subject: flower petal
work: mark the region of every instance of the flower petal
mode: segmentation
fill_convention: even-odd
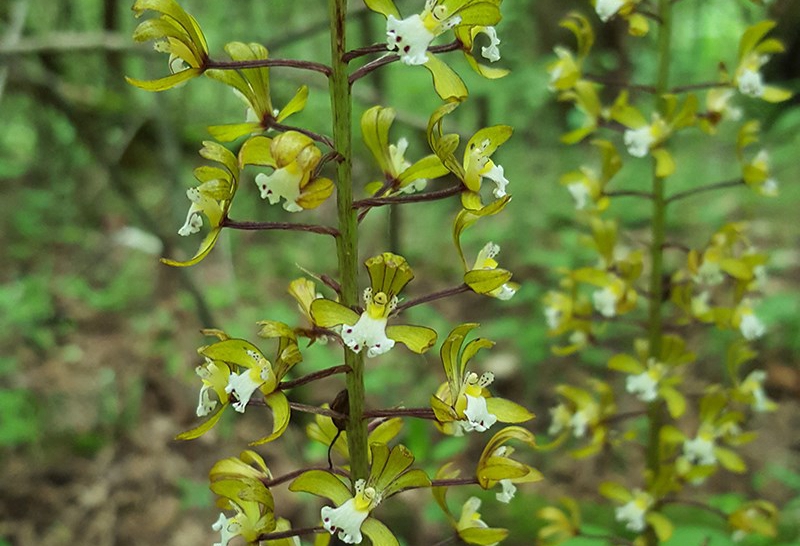
[[[386,327],[386,334],[390,339],[404,344],[412,351],[416,353],[421,354],[425,352],[435,344],[437,337],[437,333],[432,329],[425,327],[409,325],[394,325]]]

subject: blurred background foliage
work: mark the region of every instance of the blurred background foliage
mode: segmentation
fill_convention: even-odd
[[[304,268],[333,275],[336,256],[329,241],[299,233],[225,233],[210,257],[191,271],[159,265],[158,256],[189,257],[198,243],[176,235],[188,205],[185,195],[207,126],[242,119],[243,106],[224,86],[202,79],[165,94],[149,94],[125,85],[123,76],[156,77],[165,74],[166,59],[129,39],[135,23],[126,0],[10,0],[0,3],[0,466],[4,481],[0,499],[0,544],[210,544],[215,511],[204,478],[214,459],[238,454],[253,428],[264,429],[255,412],[192,444],[177,444],[171,437],[192,425],[197,387],[195,348],[204,342],[197,329],[211,325],[253,340],[258,319],[299,320],[285,287]],[[585,263],[582,229],[558,177],[586,160],[588,144],[566,149],[558,139],[577,119],[547,91],[546,66],[557,43],[573,44],[556,22],[573,7],[591,12],[585,0],[506,1],[500,29],[502,61],[513,72],[497,86],[475,77],[456,53],[452,62],[468,83],[472,98],[457,112],[458,131],[467,136],[486,123],[511,123],[517,134],[499,153],[514,199],[504,215],[483,221],[465,235],[465,251],[475,254],[488,239],[501,245],[500,261],[524,287],[508,304],[474,296],[413,309],[409,322],[430,325],[445,335],[457,321],[481,321],[480,334],[499,343],[480,365],[496,372],[502,396],[519,401],[539,414],[533,431],[545,432],[556,383],[588,373],[576,358],[556,359],[550,353],[540,300],[555,281],[554,268]],[[686,202],[669,220],[672,235],[699,245],[726,220],[749,221],[758,244],[771,254],[769,289],[758,313],[770,325],[760,353],[769,370],[769,393],[783,405],[779,413],[757,421],[763,439],[746,452],[755,472],[732,480],[725,475],[710,484],[708,495],[722,508],[744,493],[767,497],[784,508],[779,544],[800,541],[800,411],[800,273],[798,205],[800,194],[800,110],[796,101],[777,105],[742,99],[739,106],[761,119],[781,191],[779,199],[765,200],[743,189]],[[181,4],[200,21],[215,57],[228,40],[259,41],[276,57],[325,60],[328,54],[327,9],[320,0],[211,2],[184,0]],[[373,210],[363,225],[363,256],[390,249],[404,254],[417,273],[407,298],[460,283],[461,270],[449,231],[457,203],[416,204],[397,211]],[[513,528],[506,545],[533,544],[536,508],[567,493],[581,499],[589,531],[613,525],[612,510],[594,494],[599,473],[624,474],[617,461],[602,457],[586,462],[542,452],[532,461],[548,478],[508,506],[486,502],[482,515],[493,525]],[[763,10],[744,0],[685,0],[679,4],[673,82],[692,83],[713,78],[719,61],[735,62],[739,32],[763,17]],[[411,156],[424,155],[427,116],[438,104],[425,69],[397,64],[355,86],[356,116],[376,102],[399,111],[392,138],[409,137]],[[367,381],[373,407],[424,404],[443,377],[437,356],[395,351],[370,364]],[[736,170],[725,125],[717,142],[687,135],[674,145],[680,170],[669,182],[675,190],[729,178]],[[597,72],[612,72],[614,79],[648,82],[654,70],[652,59],[614,23],[602,28],[594,17],[600,41],[591,60]],[[766,2],[788,51],[765,67],[769,81],[800,92],[800,4],[795,0]],[[329,134],[328,98],[323,78],[285,69],[272,70],[273,102],[283,105],[302,83],[311,86],[310,106],[292,122]],[[431,502],[415,526],[403,514],[425,497],[408,494],[380,515],[409,544],[427,544],[447,531]],[[404,441],[432,471],[447,457],[480,447],[455,438],[439,443],[428,422],[407,422]],[[719,522],[691,510],[674,514],[681,523],[672,544],[731,544]],[[325,448],[305,442],[301,417],[282,441],[261,450],[277,474],[299,453],[319,463]],[[258,199],[250,178],[245,180],[231,213],[238,220],[298,220]],[[383,41],[383,19],[352,2],[351,46]],[[293,394],[309,404],[329,401],[341,386],[335,378]],[[646,227],[649,209],[626,200],[611,211],[630,225]],[[339,363],[330,346],[305,351],[304,371]],[[313,509],[278,491],[286,515],[302,524],[314,518]],[[356,184],[366,184],[379,174],[357,138]],[[630,164],[620,173],[626,188],[648,180],[642,166]],[[608,350],[595,350],[583,357],[602,375]],[[703,374],[721,375],[721,358],[710,358]],[[328,203],[315,214],[321,224],[335,221]],[[402,13],[418,12],[422,1],[398,1]],[[706,339],[708,355],[725,346],[722,340]]]

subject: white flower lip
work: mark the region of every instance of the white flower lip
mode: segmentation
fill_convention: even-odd
[[[630,155],[641,158],[646,156],[655,140],[649,125],[636,129],[629,129],[625,131],[623,136],[624,142]]]
[[[399,20],[390,14],[387,19],[387,49],[391,51],[398,51],[402,62],[407,65],[422,65],[428,61],[427,48],[436,36],[426,28],[419,14],[415,14],[404,19]]]
[[[746,68],[742,72],[738,79],[738,88],[741,93],[748,96],[757,98],[763,96],[765,90],[762,73]]]
[[[221,538],[220,542],[216,542],[213,546],[227,546],[231,539],[232,539],[240,533],[241,525],[235,521],[235,518],[226,518],[224,514],[220,512],[220,515],[216,522],[212,526],[212,530],[217,531],[221,533]]]
[[[351,498],[337,508],[333,508],[326,506],[321,509],[321,517],[324,528],[331,534],[338,533],[338,538],[348,544],[358,544],[362,542],[361,526],[369,514],[369,511],[362,511],[357,508],[355,498]]]
[[[601,20],[601,21],[606,22],[618,12],[625,3],[625,0],[597,0],[595,7],[596,12]]]
[[[344,342],[352,351],[358,353],[365,347],[367,348],[367,356],[371,358],[387,352],[395,345],[395,341],[387,337],[385,333],[387,319],[383,318],[373,319],[365,310],[355,325],[343,325],[341,335]]]
[[[604,289],[595,291],[592,296],[593,303],[596,310],[602,315],[608,318],[616,316],[616,306],[618,298],[615,292],[609,287],[605,287]]]
[[[496,499],[500,502],[508,504],[514,497],[517,489],[510,479],[503,479],[498,482],[502,488],[502,492],[496,493]]]
[[[691,440],[686,440],[683,444],[683,454],[692,464],[707,465],[714,465],[718,462],[714,452],[715,443],[713,438],[709,439],[699,435]]]
[[[626,528],[631,531],[640,532],[646,528],[645,516],[647,511],[647,507],[642,507],[640,502],[634,499],[622,506],[615,509],[615,519],[626,524]]]
[[[474,397],[469,395],[465,395],[467,400],[467,407],[464,414],[467,419],[461,422],[463,429],[468,432],[471,431],[484,432],[490,428],[497,420],[496,416],[488,411],[486,399],[482,396]]]
[[[271,205],[277,204],[281,198],[286,199],[282,207],[289,212],[299,212],[303,210],[297,203],[300,193],[300,176],[291,173],[285,168],[278,168],[270,176],[260,172],[255,178],[255,182],[259,189],[260,193],[262,199],[267,199]]]

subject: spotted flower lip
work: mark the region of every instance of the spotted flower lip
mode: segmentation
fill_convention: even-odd
[[[431,398],[431,405],[439,427],[444,433],[459,436],[466,432],[485,432],[497,422],[510,423],[521,423],[530,419],[534,416],[525,408],[507,400],[492,397],[487,388],[494,382],[494,374],[485,371],[482,375],[466,371],[469,360],[482,349],[491,347],[495,344],[490,340],[478,338],[465,343],[466,337],[470,331],[479,325],[472,323],[466,323],[455,328],[444,341],[440,351],[440,355],[447,379],[437,390]]]
[[[304,472],[292,481],[289,487],[290,491],[310,493],[330,500],[335,506],[324,506],[320,512],[323,527],[330,533],[335,535],[346,544],[361,544],[364,534],[375,544],[396,544],[398,541],[388,542],[386,537],[394,538],[390,530],[370,514],[385,499],[405,489],[421,487],[430,487],[431,483],[427,475],[421,470],[411,468],[414,461],[414,456],[409,449],[401,445],[390,448],[384,444],[375,442],[370,445],[370,465],[368,478],[355,480],[353,491],[331,472],[315,469]],[[376,535],[384,539],[376,541]]]
[[[400,20],[393,14],[387,14],[387,50],[399,52],[401,61],[407,65],[422,65],[428,62],[427,50],[433,40],[438,36],[460,24],[462,20],[460,16],[449,13],[445,5],[434,0],[427,0],[425,8],[421,14],[415,14]]]
[[[324,528],[331,534],[337,534],[338,538],[347,544],[358,544],[362,542],[361,526],[369,515],[370,511],[376,507],[381,501],[381,495],[372,487],[366,487],[366,480],[360,479],[355,482],[355,495],[338,507],[334,508],[326,506],[321,509],[321,517]]]
[[[386,325],[390,316],[396,309],[399,299],[398,294],[414,277],[413,271],[402,256],[389,253],[384,253],[367,260],[365,264],[371,280],[371,286],[365,289],[363,293],[365,308],[361,314],[339,303],[325,299],[317,299],[312,302],[310,308],[312,317],[316,325],[325,328],[341,326],[341,337],[344,344],[354,352],[358,353],[365,349],[368,357],[378,356],[393,348],[398,341],[414,352],[423,353],[435,343],[436,333],[431,329],[419,326],[405,325]]]
[[[401,62],[407,65],[421,65],[428,62],[427,49],[435,36],[425,25],[419,14],[415,14],[404,19],[399,20],[392,15],[387,17],[387,49],[400,52]]]

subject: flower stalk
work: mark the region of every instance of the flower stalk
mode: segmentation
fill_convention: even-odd
[[[346,26],[347,0],[328,0],[331,24],[331,55],[332,73],[330,79],[330,89],[335,149],[342,156],[336,168],[337,207],[339,226],[339,234],[337,238],[337,253],[341,284],[340,296],[342,305],[353,307],[358,304],[357,268],[358,260],[358,224],[356,212],[353,208],[352,172],[351,89],[347,71],[346,50]],[[368,473],[367,427],[363,417],[365,392],[364,379],[364,354],[344,349],[345,363],[349,368],[346,384],[349,395],[349,417],[347,421],[347,434],[352,480],[365,479]]]
[[[666,239],[666,215],[667,201],[665,195],[665,178],[658,174],[655,160],[653,167],[652,202],[653,217],[651,222],[652,238],[650,253],[651,263],[649,299],[648,341],[650,355],[660,355],[664,328],[662,307],[664,299],[664,246]],[[666,115],[666,103],[662,96],[669,91],[669,73],[671,58],[672,20],[672,0],[658,0],[658,14],[660,21],[658,33],[658,68],[656,85],[658,108],[662,115]],[[665,404],[661,399],[650,403],[648,408],[649,431],[646,455],[647,467],[653,480],[659,475],[661,446],[660,442],[661,428],[664,424]],[[656,546],[659,541],[655,531],[649,527],[644,536],[648,546]]]

